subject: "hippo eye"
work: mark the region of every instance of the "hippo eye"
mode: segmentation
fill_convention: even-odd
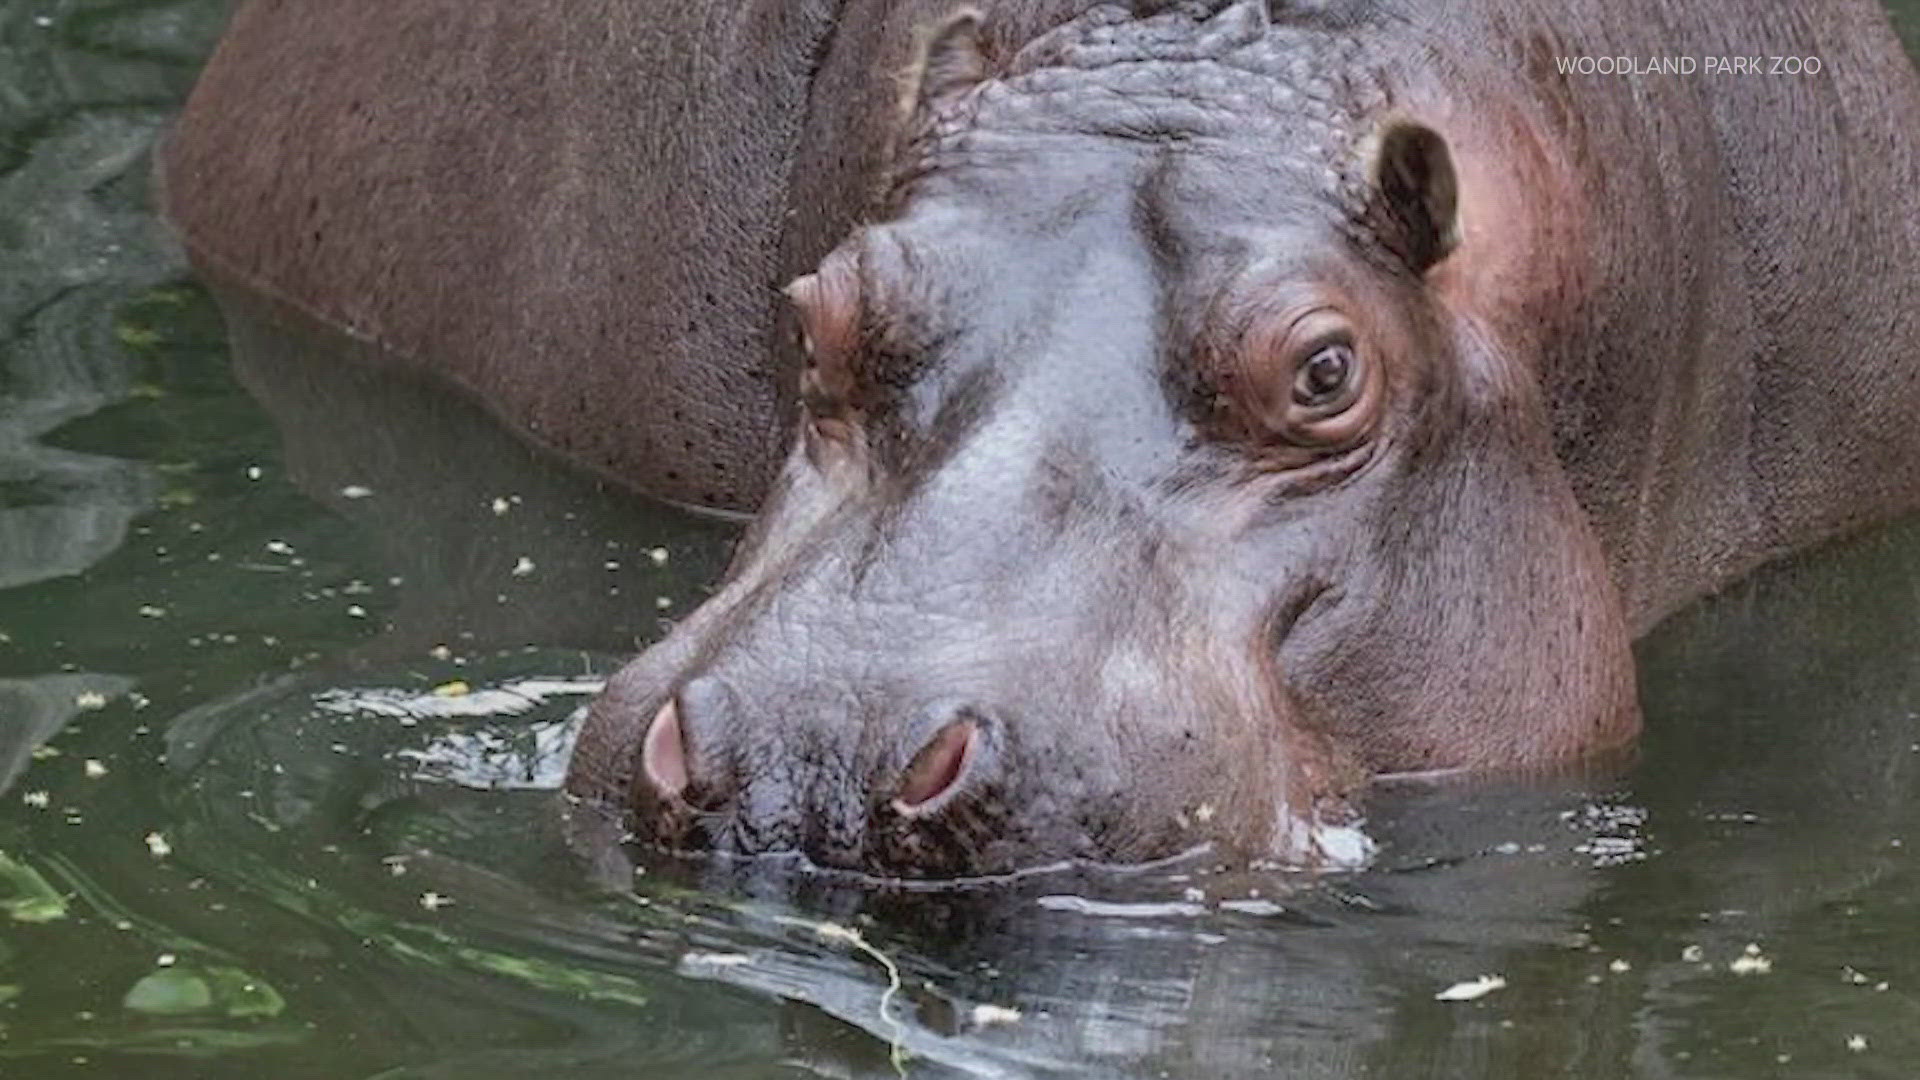
[[[1316,453],[1355,446],[1371,428],[1379,409],[1382,381],[1352,323],[1334,307],[1316,306],[1264,321],[1252,330],[1243,351],[1244,402],[1253,409],[1261,428],[1284,444]]]
[[[1320,347],[1298,368],[1292,391],[1292,403],[1307,409],[1322,410],[1336,404],[1344,397],[1350,397],[1354,385],[1357,363],[1351,345],[1344,342],[1335,342]]]

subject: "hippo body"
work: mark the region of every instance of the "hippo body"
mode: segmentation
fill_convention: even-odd
[[[1133,862],[1210,841],[1248,856],[1322,862],[1365,777],[1389,771],[1548,767],[1629,742],[1639,725],[1629,641],[1668,613],[1768,560],[1920,503],[1920,84],[1877,6],[1783,3],[1759,19],[1726,3],[1205,3],[901,2],[604,5],[436,3],[305,5],[258,0],[243,5],[164,155],[166,206],[201,264],[380,341],[466,387],[534,439],[668,499],[761,512],[719,594],[609,684],[577,748],[569,788],[665,846],[804,853],[816,862],[887,875],[979,874],[1072,857]],[[1691,73],[1578,74],[1580,58],[1694,58]]]

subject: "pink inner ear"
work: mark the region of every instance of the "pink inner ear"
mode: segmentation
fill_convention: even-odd
[[[643,744],[642,763],[646,778],[661,794],[678,797],[685,789],[689,781],[685,742],[676,702],[670,699],[659,711],[650,725]]]
[[[914,813],[950,790],[962,776],[975,751],[978,739],[978,731],[973,721],[961,720],[944,726],[915,757],[906,769],[893,805],[901,813]]]

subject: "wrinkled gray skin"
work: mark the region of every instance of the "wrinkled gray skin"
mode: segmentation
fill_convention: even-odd
[[[847,4],[800,97],[773,95],[771,109],[803,108],[784,197],[799,213],[777,242],[819,264],[789,289],[810,348],[792,449],[719,594],[615,678],[593,708],[568,784],[579,797],[626,812],[641,840],[742,853],[800,850],[817,863],[908,876],[983,874],[1073,857],[1141,861],[1209,840],[1244,857],[1320,863],[1356,853],[1338,829],[1366,775],[1394,770],[1546,768],[1628,742],[1638,728],[1629,640],[1675,607],[1780,554],[1911,507],[1920,497],[1916,80],[1876,8],[1785,4],[1757,19],[1735,3],[1491,4],[1157,5],[986,3],[979,27],[939,6]],[[1819,56],[1821,76],[1561,77],[1554,56]],[[1331,344],[1348,348],[1344,398],[1299,398],[1302,371]],[[777,370],[781,325],[770,311],[751,352],[706,354],[698,364]],[[936,26],[899,112],[892,83],[916,25]],[[173,211],[204,259],[226,241],[194,221],[175,181]],[[190,115],[173,159],[211,162]],[[862,206],[849,236],[821,232]]]

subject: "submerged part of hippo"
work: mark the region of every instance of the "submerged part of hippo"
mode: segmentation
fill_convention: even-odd
[[[927,3],[869,0],[776,59],[811,75],[766,85],[779,130],[705,113],[699,147],[674,135],[681,114],[630,117],[646,170],[626,197],[563,171],[525,243],[545,252],[674,197],[730,154],[783,146],[789,223],[710,230],[698,256],[725,262],[737,234],[813,267],[785,288],[805,356],[792,448],[719,593],[613,679],[594,706],[568,778],[573,794],[626,816],[635,837],[672,848],[801,853],[818,864],[892,876],[976,876],[1069,859],[1144,861],[1210,842],[1239,857],[1313,864],[1355,857],[1353,795],[1383,771],[1551,768],[1630,741],[1639,726],[1630,640],[1668,612],[1774,556],[1912,506],[1920,492],[1920,297],[1916,79],[1883,18],[1868,0],[1749,22],[1725,5],[1388,2],[1104,4],[1002,0],[932,21],[898,115],[888,110],[902,21],[925,22]],[[291,239],[248,262],[209,212],[214,109],[271,39],[249,5],[187,116],[168,190],[196,253],[268,281],[317,282],[315,309],[376,313],[403,338],[421,323]],[[503,363],[427,357],[563,448],[576,413],[596,461],[619,461],[609,434],[652,424],[601,391],[624,380],[654,393],[715,371],[779,372],[785,351],[770,306],[760,350],[641,351],[644,379],[595,360],[565,400]],[[1822,77],[1634,80],[1566,74],[1561,55],[1753,54],[1823,56]],[[351,154],[337,153],[300,180],[248,175],[240,188],[297,210],[302,183],[341,222],[365,204],[419,214],[419,198],[355,193]],[[570,267],[601,268],[604,254],[521,260],[511,296],[555,303]],[[550,122],[553,161],[592,162],[605,134],[562,102]],[[703,302],[643,310],[649,329],[702,337],[731,300],[709,289]],[[465,165],[431,178],[486,206],[492,174]],[[825,204],[864,206],[858,225],[825,255]],[[672,292],[705,272],[672,264],[627,279]],[[725,9],[771,41],[783,31],[745,2]],[[746,202],[708,191],[715,223]],[[312,128],[337,141],[363,139],[352,124]],[[619,312],[590,294],[604,338]],[[333,83],[288,110],[308,120]],[[745,461],[767,432],[735,431]],[[765,169],[738,177],[762,205]],[[662,442],[636,471],[674,465]],[[379,282],[413,281],[400,255]],[[657,30],[703,34],[703,15]],[[389,109],[362,126],[416,122]]]

